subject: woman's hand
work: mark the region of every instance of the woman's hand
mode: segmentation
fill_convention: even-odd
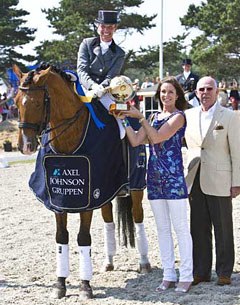
[[[140,119],[144,117],[142,113],[135,107],[134,106],[130,106],[130,110],[124,111],[123,111],[120,113],[126,115],[124,116],[135,118]]]
[[[122,120],[126,118],[126,114],[125,114],[122,112],[121,111],[116,113],[114,111],[110,113],[117,119],[118,117],[118,119],[122,119]]]

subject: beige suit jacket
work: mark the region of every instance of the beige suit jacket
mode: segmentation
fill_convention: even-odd
[[[202,139],[200,128],[200,113],[201,107],[195,107],[186,111],[187,128],[186,129],[185,136],[188,149],[187,150],[187,173],[186,180],[188,187],[188,191],[190,192],[198,167],[201,166],[200,177],[200,185],[203,193],[216,196],[230,196],[230,190],[232,186],[240,186],[240,116],[238,111],[233,111],[225,108],[217,104],[212,121],[205,137]]]

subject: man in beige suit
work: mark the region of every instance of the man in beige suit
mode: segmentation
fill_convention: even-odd
[[[211,280],[212,258],[212,225],[214,229],[216,244],[216,271],[218,278],[217,285],[227,285],[231,284],[231,275],[233,270],[234,260],[234,248],[232,214],[232,199],[240,194],[240,118],[238,112],[233,111],[220,106],[217,102],[218,88],[215,80],[210,77],[202,77],[197,84],[196,92],[201,104],[199,107],[195,107],[186,111],[187,126],[185,136],[188,149],[187,156],[188,173],[186,179],[190,193],[189,197],[191,209],[191,232],[193,240],[193,250],[194,278],[193,285],[197,285],[201,282],[208,282]]]

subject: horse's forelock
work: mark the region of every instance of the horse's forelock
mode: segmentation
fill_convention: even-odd
[[[30,71],[27,76],[25,80],[24,81],[23,85],[27,86],[28,85],[32,83],[35,72],[34,70],[32,71]]]

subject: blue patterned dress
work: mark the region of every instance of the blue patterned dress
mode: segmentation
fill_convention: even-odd
[[[183,167],[182,152],[181,154],[182,139],[184,135],[186,127],[186,120],[184,126],[177,131],[171,138],[161,143],[153,145],[149,144],[150,155],[149,156],[147,176],[147,184],[148,198],[149,200],[162,199],[180,199],[188,197],[187,189],[184,177]],[[155,114],[154,119],[152,125],[157,130],[166,122],[173,116],[178,113],[182,114],[185,119],[185,114],[181,111],[176,111],[169,116],[158,121],[158,113]]]

